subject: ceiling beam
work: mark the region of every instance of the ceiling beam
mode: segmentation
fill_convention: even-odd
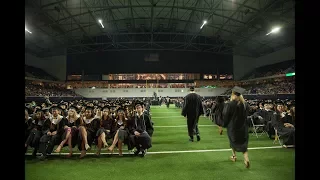
[[[215,33],[218,34],[222,31],[220,29],[223,29],[225,25],[229,22],[231,18],[233,18],[234,15],[246,4],[248,0],[246,0],[240,5],[239,5],[237,9],[235,10],[237,11],[235,11],[231,14],[230,18],[229,18],[225,21],[217,32]]]
[[[189,47],[194,39],[198,36],[207,25],[206,25],[201,29],[199,30],[197,34],[192,37],[186,46],[185,49]],[[214,10],[210,10],[213,12],[211,12],[206,20],[208,21],[206,22],[210,22],[210,20],[215,13],[215,12]],[[218,8],[223,1],[224,0],[220,0],[215,7],[216,8]],[[211,7],[214,8],[214,6]]]
[[[131,19],[132,23],[133,29],[135,29],[135,20],[133,12],[132,4],[132,0],[128,0],[129,2],[131,17],[132,21]]]
[[[193,16],[195,12],[195,10],[192,10],[192,11],[189,16],[189,18],[185,26],[184,31],[185,32],[186,32],[189,25],[189,23],[193,17]],[[195,6],[196,9],[198,5],[200,1],[201,0],[197,0],[194,6]]]
[[[193,10],[197,12],[201,12],[204,13],[209,14],[209,18],[211,18],[213,14],[214,15],[220,17],[227,18],[229,17],[220,14],[214,13],[219,10],[217,8],[220,5],[218,4],[216,8],[214,8],[204,10],[201,8],[189,7],[185,6],[175,6],[174,9]],[[146,7],[151,9],[152,5],[139,5],[141,6],[135,5],[131,5],[133,6],[116,6],[100,7],[95,9],[94,7],[90,7],[88,8],[93,9],[94,12],[107,11],[109,11],[114,9],[133,8],[142,8]],[[82,16],[87,14],[90,12],[83,12],[81,13],[75,14],[69,17],[59,19],[59,20],[56,21],[59,22],[72,18],[79,16]],[[169,6],[157,5],[157,6],[153,8],[167,8],[171,9],[172,7],[173,6]],[[245,24],[246,23],[233,18],[230,19],[230,20],[241,24]],[[44,26],[51,25],[49,24],[45,24]],[[220,2],[221,4],[222,0],[220,0],[219,4]],[[80,8],[76,8],[74,9],[78,9]]]
[[[78,22],[79,21],[75,21],[77,20],[73,17],[72,16],[71,14],[65,7],[62,3],[63,2],[59,2],[59,4],[62,8],[67,13],[69,17],[72,17],[71,19],[72,19],[75,24],[76,22],[76,24],[85,35],[93,42],[95,41],[90,37],[90,36]],[[55,0],[57,1],[59,0]]]
[[[52,22],[49,27],[50,27],[52,30],[51,25],[55,25],[59,26],[58,22],[46,12],[42,10],[38,4],[33,1],[31,1],[31,2],[33,6],[34,7],[41,13],[46,17]],[[60,30],[63,31],[62,36],[63,36],[67,39],[71,40],[73,42],[76,40],[70,36],[67,33],[66,35],[66,30],[65,30],[61,27],[60,26]],[[37,24],[35,22],[34,25],[35,26],[43,32],[46,32],[44,33],[48,34],[50,33],[46,33],[47,32],[42,29],[42,26],[35,25]],[[57,33],[61,34],[60,32]],[[52,39],[54,39],[53,37]]]

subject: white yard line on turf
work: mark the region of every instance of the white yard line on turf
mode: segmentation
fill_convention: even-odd
[[[178,125],[174,126],[154,126],[152,127],[159,128],[168,128],[181,127],[187,127],[187,125]],[[200,127],[213,126],[218,126],[216,125],[197,125]]]
[[[155,118],[152,114],[151,117],[153,119],[169,118],[174,118],[181,117],[179,118],[184,118],[186,117],[180,116],[159,116],[161,117],[155,116]],[[206,117],[201,117],[200,115],[200,118],[210,119]]]
[[[177,117],[184,118],[186,117],[180,116],[166,116],[156,117],[158,116],[154,117],[152,114],[151,119],[155,119],[166,118],[176,118]]]
[[[165,151],[151,152],[147,152],[147,154],[166,154],[183,153],[194,153],[200,152],[198,153],[209,152],[216,152],[231,151],[231,149],[210,149],[206,150],[193,150],[175,151]],[[271,146],[269,147],[256,147],[248,148],[248,150],[256,150],[271,149],[275,149],[284,148],[281,146]],[[68,153],[53,153],[50,155],[68,155]],[[96,153],[85,153],[88,155],[93,155]],[[128,152],[127,152],[123,152],[123,154],[133,154]],[[73,155],[80,155],[80,153],[73,153]],[[109,154],[111,153],[102,153],[100,154],[105,155]],[[26,153],[26,155],[32,155],[32,153]],[[114,155],[118,153],[113,153]],[[40,153],[36,153],[39,154],[40,156]]]

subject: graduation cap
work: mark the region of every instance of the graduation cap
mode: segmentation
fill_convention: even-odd
[[[77,113],[79,110],[76,106],[72,105],[69,107],[69,110],[72,109],[74,109]]]
[[[285,106],[284,105],[284,103],[282,101],[278,100],[274,103],[278,106],[279,105]]]
[[[96,109],[102,110],[104,108],[101,106],[97,106]]]
[[[93,112],[94,108],[93,106],[87,106],[86,105],[85,110],[92,110]]]
[[[127,101],[123,104],[127,106],[130,105],[132,104],[128,101]]]
[[[238,86],[235,86],[232,90],[236,96],[239,96],[245,92],[245,89]]]
[[[107,105],[103,107],[102,110],[106,109],[110,110],[110,107]]]
[[[136,101],[135,103],[135,107],[139,106],[139,105],[143,107],[144,105],[145,104],[141,101]]]
[[[52,112],[53,110],[57,110],[61,111],[62,110],[60,106],[51,106],[49,110],[50,111]]]
[[[109,109],[112,110],[117,110],[115,109],[119,106],[113,105],[109,106]]]
[[[124,113],[125,111],[125,109],[121,107],[120,106],[117,110],[117,112],[121,112]]]

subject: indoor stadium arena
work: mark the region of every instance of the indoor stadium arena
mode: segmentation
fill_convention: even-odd
[[[25,0],[25,180],[60,180],[64,179],[89,180],[101,179],[142,180],[200,179],[243,180],[288,180],[295,179],[295,0]]]

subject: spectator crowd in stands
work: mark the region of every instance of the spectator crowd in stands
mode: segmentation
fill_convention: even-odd
[[[42,69],[27,65],[25,65],[25,73],[26,77],[37,78],[37,79],[50,80],[54,81],[59,80],[55,77],[54,77],[43,70]]]
[[[28,82],[26,82],[25,87],[25,96],[77,96],[77,95],[74,91],[66,89],[65,87],[59,85],[43,83],[39,84],[35,84]]]
[[[289,60],[287,61],[286,61],[269,65],[263,66],[255,69],[246,75],[242,78],[243,80],[248,79],[253,79],[257,78],[273,76],[278,75],[284,74],[292,72],[295,72],[295,60]]]

